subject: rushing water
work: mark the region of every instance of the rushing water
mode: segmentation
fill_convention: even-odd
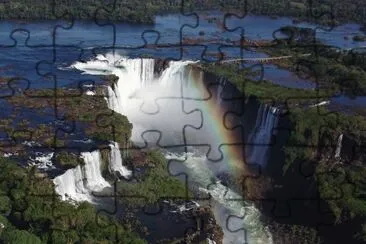
[[[135,25],[119,23],[118,24],[101,26],[91,21],[75,21],[72,25],[65,21],[40,21],[31,23],[12,21],[0,21],[0,76],[23,77],[23,90],[28,83],[30,88],[54,87],[71,85],[75,86],[82,82],[98,81],[95,77],[88,75],[81,76],[78,72],[62,69],[75,60],[87,60],[99,53],[105,53],[107,49],[113,49],[130,57],[135,57],[147,54],[165,59],[186,60],[216,60],[208,53],[216,53],[220,51],[228,57],[241,57],[240,48],[236,47],[221,46],[227,44],[225,40],[240,40],[240,33],[236,31],[229,31],[238,26],[243,27],[245,37],[253,40],[262,39],[273,39],[272,33],[283,25],[292,25],[292,19],[284,17],[274,19],[264,16],[247,15],[245,19],[239,19],[232,17],[227,19],[227,26],[229,30],[225,30],[215,23],[210,23],[206,17],[217,17],[222,20],[225,13],[215,11],[200,15],[198,28],[191,28],[185,25],[195,25],[198,21],[193,17],[189,17],[178,14],[157,16],[155,25]],[[357,24],[348,24],[337,27],[330,31],[325,31],[317,28],[317,37],[325,43],[344,48],[359,47],[365,45],[361,42],[353,42],[351,37],[345,41],[344,36],[350,36],[361,33]],[[298,77],[290,72],[271,65],[264,64],[264,78],[283,86],[299,88],[314,88],[314,84]],[[214,39],[221,43],[208,42],[201,45],[196,45],[179,48],[179,46],[159,48],[141,48],[145,43],[151,44],[156,42],[160,44],[178,44],[182,37],[187,38],[203,38],[208,41]],[[244,50],[243,57],[263,57],[267,55],[253,51]],[[296,25],[305,27],[318,28],[314,25],[304,22]],[[115,34],[116,40],[115,47],[112,41]],[[204,36],[199,36],[200,32],[204,32]],[[55,33],[55,41],[52,37],[53,32]],[[43,76],[47,74],[56,76]],[[56,45],[52,45],[54,40]]]
[[[234,144],[244,139],[232,137],[224,122],[216,121],[223,111],[219,111],[225,104],[224,99],[216,99],[215,104],[210,103],[207,89],[196,86],[197,78],[186,66],[196,60],[203,59],[216,60],[207,53],[217,53],[219,48],[228,57],[240,57],[240,50],[236,47],[224,47],[216,43],[188,47],[142,48],[145,43],[163,43],[176,44],[184,37],[193,38],[200,37],[200,31],[206,40],[214,39],[226,44],[226,39],[239,40],[241,34],[237,31],[225,30],[215,23],[209,23],[204,15],[200,15],[199,27],[195,28],[182,25],[189,24],[193,25],[198,21],[193,18],[175,14],[156,17],[156,25],[140,25],[120,24],[100,26],[92,22],[76,21],[71,28],[54,27],[59,24],[63,27],[71,27],[69,23],[62,21],[47,21],[28,23],[21,23],[13,21],[1,21],[0,26],[0,77],[19,77],[19,89],[34,88],[49,88],[71,86],[76,87],[82,82],[88,84],[99,81],[99,75],[113,74],[119,76],[119,81],[113,88],[109,87],[107,100],[109,108],[128,117],[133,124],[132,139],[137,144],[152,146],[156,145],[167,150],[166,157],[174,162],[172,171],[176,173],[183,171],[190,175],[190,186],[196,186],[201,193],[213,196],[213,210],[218,223],[223,227],[225,244],[232,242],[271,243],[271,236],[261,222],[259,211],[245,201],[236,190],[234,186],[226,186],[216,179],[221,172],[232,174],[233,168],[238,167],[237,158],[233,157],[235,153],[229,150],[220,150],[227,145]],[[110,185],[102,177],[100,169],[101,161],[99,151],[82,153],[85,165],[70,169],[54,179],[56,190],[64,200],[71,199],[77,201],[93,201],[91,192],[100,191]],[[276,110],[266,105],[258,111],[255,127],[248,139],[248,143],[263,144],[263,148],[246,148],[247,161],[254,164],[265,164],[273,129],[277,124]],[[278,18],[274,20],[268,17],[248,15],[244,20],[233,17],[227,20],[228,28],[242,27],[248,39],[273,39],[272,33],[284,25],[292,25],[291,18]],[[344,48],[361,47],[364,43],[352,42],[352,35],[360,34],[358,25],[346,24],[327,32],[317,27],[317,37],[325,43]],[[306,89],[314,89],[314,84],[298,77],[290,72],[271,65],[264,65],[264,78],[282,86]],[[109,170],[126,178],[130,177],[131,172],[123,166],[122,159],[116,143],[112,143]],[[125,58],[137,57],[143,54],[149,54],[155,57],[177,59],[157,77],[154,73],[154,59]],[[246,50],[243,57],[265,57],[265,54]],[[192,145],[189,152],[176,154],[175,150],[186,144]],[[216,89],[216,94],[224,94],[225,80]],[[331,102],[342,103],[353,103],[344,98],[335,98]],[[204,14],[209,17],[216,16],[223,18],[223,13],[213,12]],[[315,28],[313,24],[301,23],[296,26]],[[226,223],[230,215],[242,217]],[[246,235],[234,230],[247,229]],[[334,156],[338,156],[341,150],[339,145]],[[18,30],[10,35],[11,31],[21,28],[30,32]],[[112,49],[117,52],[104,55]],[[54,31],[56,40],[51,39]],[[115,34],[116,46],[112,41]]]
[[[56,192],[61,196],[62,200],[87,201],[92,201],[92,192],[99,192],[111,185],[101,176],[101,157],[99,151],[94,151],[92,152],[83,152],[81,156],[84,161],[84,165],[78,165],[77,167],[68,170],[63,174],[57,177],[53,180],[55,187]]]
[[[112,187],[103,177],[101,172],[102,168],[102,161],[100,151],[96,150],[91,152],[82,152],[81,154],[84,164],[68,170],[61,175],[58,176],[53,180],[56,187],[56,192],[61,196],[62,200],[85,201],[94,202],[92,195],[93,192],[101,192],[105,188]],[[121,152],[120,151],[119,144],[115,142],[111,142],[108,166],[109,172],[116,175],[118,178],[123,177],[126,179],[131,178],[132,172],[123,165]],[[50,159],[53,155],[53,153],[50,154],[42,157],[36,157],[36,160],[50,163]]]
[[[337,142],[337,146],[335,152],[335,156],[333,156],[337,159],[340,158],[342,148],[343,134],[343,133],[339,135]]]
[[[276,127],[278,122],[278,109],[271,107],[268,105],[260,105],[254,130],[251,133],[248,141],[251,146],[247,147],[247,156],[248,154],[247,161],[250,163],[256,163],[264,167],[267,161],[268,152],[271,147],[272,143],[272,137],[273,131]]]
[[[131,177],[132,173],[130,170],[129,170],[123,165],[121,151],[120,153],[119,144],[116,142],[114,142],[110,144],[111,150],[109,161],[109,169],[111,173],[119,174],[123,177],[127,179]]]
[[[269,233],[260,221],[260,213],[251,204],[247,203],[234,189],[225,186],[218,182],[212,185],[212,179],[216,178],[217,173],[226,172],[230,174],[234,174],[231,167],[241,167],[240,162],[234,165],[229,162],[236,160],[236,155],[229,151],[224,151],[224,159],[219,160],[224,167],[218,167],[210,165],[208,156],[216,159],[217,155],[212,154],[196,145],[203,143],[209,145],[211,149],[218,148],[225,138],[229,142],[236,139],[226,135],[222,124],[218,123],[212,124],[212,120],[219,120],[217,112],[221,109],[219,102],[205,105],[205,90],[200,83],[202,78],[193,73],[188,66],[193,61],[185,61],[171,62],[158,78],[154,76],[153,61],[149,59],[131,59],[121,56],[107,54],[103,56],[99,56],[84,63],[75,62],[72,67],[87,73],[98,74],[113,73],[119,77],[117,84],[108,90],[108,103],[110,108],[127,116],[133,125],[132,140],[138,144],[148,143],[151,147],[155,144],[168,150],[167,158],[171,160],[178,160],[185,157],[182,169],[180,163],[173,164],[173,170],[183,169],[189,176],[189,181],[192,188],[197,188],[200,192],[212,195],[216,218],[223,228],[225,233],[224,242],[229,243],[244,242],[246,237],[252,243],[270,243],[271,241]],[[185,143],[191,145],[191,148],[199,155],[187,154],[174,154],[174,147],[182,147]],[[246,216],[231,229],[227,228],[225,219],[228,219],[230,215],[241,216]],[[199,129],[201,117],[196,115],[190,115],[194,107],[199,108],[205,121],[203,127]],[[233,233],[232,229],[244,228],[248,231],[245,237],[242,232]],[[108,60],[103,66],[103,72],[95,68],[103,60]],[[188,124],[195,130],[193,131],[184,129]],[[261,124],[270,123],[269,117]],[[189,101],[184,101],[183,96]],[[144,133],[153,130],[151,133]]]

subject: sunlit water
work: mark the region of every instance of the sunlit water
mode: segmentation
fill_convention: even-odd
[[[286,25],[292,25],[292,19],[284,17],[273,19],[269,17],[249,15],[242,19],[238,19],[234,17],[227,19],[227,31],[215,23],[211,23],[203,16],[216,17],[222,20],[225,13],[214,11],[199,16],[199,24],[195,29],[184,25],[194,25],[198,22],[193,16],[189,17],[176,14],[157,16],[155,25],[136,25],[119,23],[114,25],[115,29],[116,42],[113,47],[113,40],[114,33],[112,25],[101,26],[91,21],[75,21],[72,26],[67,21],[35,21],[30,23],[13,21],[0,21],[0,76],[22,77],[22,89],[26,89],[27,85],[31,88],[49,88],[67,86],[76,86],[81,82],[97,82],[97,78],[90,75],[81,76],[78,72],[62,69],[75,60],[88,60],[97,53],[104,53],[108,50],[114,49],[121,53],[130,57],[136,57],[147,54],[165,59],[184,60],[203,60],[214,61],[218,59],[208,54],[220,51],[228,57],[237,58],[241,57],[240,48],[221,46],[228,40],[232,41],[241,39],[239,31],[230,31],[234,28],[242,26],[246,38],[255,40],[260,39],[273,40],[273,32]],[[363,47],[365,42],[353,42],[352,36],[361,33],[357,24],[348,24],[337,27],[330,31],[326,31],[315,25],[304,22],[296,25],[301,27],[317,28],[317,37],[325,43],[343,48]],[[314,84],[298,77],[290,72],[271,65],[264,64],[264,78],[272,81],[283,86],[307,89],[314,88]],[[206,43],[202,45],[183,47],[176,46],[153,49],[149,48],[142,48],[143,45],[156,43],[161,44],[178,44],[181,37],[190,38],[197,38],[201,37],[207,40],[215,39],[220,43]],[[262,53],[244,50],[243,54],[244,58],[266,56]],[[29,30],[29,33],[19,30],[10,35],[12,31],[18,29]],[[53,43],[52,32],[55,33],[55,47]],[[205,34],[200,37],[200,32]]]
[[[215,133],[219,130],[224,130],[216,124],[215,128],[207,126],[195,131],[184,130],[187,125],[198,128],[201,124],[200,111],[193,111],[193,107],[200,108],[202,101],[190,100],[188,105],[181,96],[196,98],[201,94],[203,101],[206,94],[202,93],[199,88],[200,84],[193,84],[198,81],[187,66],[195,61],[183,61],[171,62],[167,68],[158,77],[148,73],[154,70],[152,60],[146,59],[131,59],[118,55],[108,54],[104,56],[100,55],[84,63],[75,62],[71,67],[90,74],[105,74],[105,70],[119,77],[117,85],[108,92],[108,103],[110,108],[127,116],[133,126],[132,139],[136,144],[153,146],[157,146],[165,150],[167,159],[174,160],[171,165],[173,170],[183,169],[188,175],[190,185],[202,193],[211,195],[214,213],[225,234],[224,243],[243,243],[246,239],[251,243],[271,243],[271,235],[260,220],[260,213],[254,206],[248,203],[234,190],[212,180],[216,178],[216,174],[222,172],[232,173],[230,166],[225,166],[232,158],[230,153],[226,153],[223,160],[218,163],[224,167],[210,166],[207,156],[217,157],[217,154],[210,155],[207,150],[191,145],[191,150],[198,152],[198,156],[191,153],[176,154],[174,149],[180,148],[186,144],[190,145],[204,143],[216,148],[221,144],[223,139]],[[241,221],[232,222],[226,223],[231,215],[242,217]],[[101,60],[109,60],[102,65],[104,71],[99,71],[97,67]],[[246,234],[242,231],[234,232],[244,227]],[[210,111],[205,111],[205,117],[209,116]]]

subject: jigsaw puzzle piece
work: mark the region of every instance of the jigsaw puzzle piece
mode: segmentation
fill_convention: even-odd
[[[0,98],[9,98],[16,95],[25,94],[29,88],[30,86],[30,81],[26,79],[19,77],[13,77],[11,78],[1,78],[0,87],[1,94]]]
[[[4,67],[1,71],[2,77],[23,77],[29,80],[31,84],[30,85],[31,88],[36,87],[42,87],[42,82],[44,86],[45,85],[51,82],[43,82],[46,80],[43,76],[38,73],[36,68],[38,64],[43,61],[52,62],[53,58],[53,52],[52,48],[39,45],[30,46],[28,43],[30,33],[26,30],[20,29],[12,32],[11,37],[14,41],[14,45],[10,46],[6,46],[0,47],[3,51],[1,52],[3,56],[1,65]]]
[[[213,161],[217,160],[221,160],[223,157],[221,150],[219,149],[220,145],[230,145],[241,144],[245,141],[244,136],[244,129],[241,127],[227,129],[224,124],[224,119],[219,119],[224,117],[224,113],[216,114],[209,110],[209,106],[213,106],[211,101],[207,102],[203,101],[198,103],[195,101],[185,100],[184,104],[187,111],[190,111],[190,109],[197,109],[201,110],[203,119],[202,123],[199,127],[190,125],[189,124],[184,128],[184,132],[186,139],[186,143],[189,145],[204,145],[210,149],[206,153],[208,158]],[[212,127],[216,127],[216,132],[213,134]],[[225,135],[225,137],[217,137],[221,134]]]
[[[197,144],[205,144],[211,147],[210,151],[207,156],[212,160],[216,160],[223,156],[215,152],[216,156],[208,155],[221,145],[226,146],[233,145],[242,146],[246,145],[249,151],[253,151],[249,146],[262,146],[269,147],[273,145],[272,138],[273,131],[277,125],[278,116],[276,114],[276,109],[269,106],[261,106],[262,110],[256,112],[257,122],[253,124],[258,128],[250,129],[253,125],[247,124],[250,120],[248,107],[250,102],[229,82],[222,79],[217,83],[206,84],[205,90],[209,90],[212,96],[211,99],[200,101],[200,99],[194,100],[185,99],[184,103],[187,111],[193,108],[197,108],[202,111],[204,120],[203,124],[193,133],[189,134],[190,127],[187,125],[186,136],[188,145]],[[227,135],[228,141],[224,141],[225,136],[221,138],[221,141],[217,141],[218,145],[211,145],[215,139],[211,138],[205,143],[202,142],[203,138],[207,139],[209,134],[211,133],[212,121],[218,121],[214,126],[219,128],[216,129]],[[264,158],[265,155],[264,151],[257,150]],[[205,135],[199,136],[197,133],[201,130]],[[194,138],[200,138],[202,141],[192,141]],[[211,116],[218,116],[214,118]],[[216,112],[218,110],[221,112]],[[255,132],[249,133],[251,131]]]
[[[242,213],[226,213],[221,221],[225,221],[224,236],[224,241],[232,242],[237,243],[262,243],[260,242],[268,243],[272,241],[272,237],[268,229],[260,220],[260,214],[258,210],[253,206],[248,205],[242,208]]]
[[[155,59],[131,59],[121,58],[119,64],[114,64],[113,65],[118,67],[112,69],[115,74],[119,77],[116,81],[111,83],[108,89],[108,98],[106,97],[109,108],[114,110],[116,114],[123,114],[128,116],[130,121],[135,124],[132,134],[135,141],[145,143],[141,136],[144,131],[155,130],[159,133],[164,128],[166,132],[177,137],[175,142],[169,141],[168,135],[163,135],[162,141],[159,142],[159,146],[170,145],[183,144],[183,136],[181,128],[187,123],[194,124],[199,123],[198,113],[185,113],[180,109],[176,109],[182,107],[181,96],[181,83],[186,81],[180,77],[185,71],[181,68],[186,64],[183,62],[173,62],[169,68],[163,72],[158,81],[154,82]],[[78,63],[74,65],[81,70],[88,70],[89,63],[86,64]],[[100,56],[101,60],[105,56]],[[140,101],[141,97],[145,101]],[[161,122],[166,120],[166,124]],[[175,77],[180,80],[174,80]],[[118,68],[121,66],[126,68]],[[128,86],[128,90],[124,88]]]
[[[173,60],[178,61],[183,59],[183,55],[187,54],[191,50],[187,49],[183,49],[179,42],[166,42],[163,37],[165,37],[168,35],[161,35],[161,32],[165,33],[166,30],[150,29],[143,29],[139,34],[140,38],[139,45],[134,46],[130,44],[123,45],[118,43],[118,44],[113,50],[106,48],[101,48],[97,51],[100,53],[115,53],[121,56],[132,58],[153,58],[170,61]],[[134,44],[137,42],[133,42]]]
[[[72,21],[68,27],[59,26],[55,28],[55,46],[60,47],[70,47],[88,49],[99,47],[115,47],[116,35],[115,33],[116,29],[113,24],[104,24],[88,22],[78,21]]]
[[[170,159],[169,164],[169,170],[172,175],[187,175],[189,189],[193,191],[195,198],[199,203],[208,201],[217,222],[223,228],[224,234],[224,241],[244,241],[244,237],[242,233],[231,233],[231,227],[227,227],[226,220],[231,215],[240,215],[245,212],[249,215],[245,220],[235,224],[233,228],[241,229],[244,226],[250,230],[250,235],[256,236],[255,232],[264,240],[262,235],[259,234],[260,228],[264,228],[260,222],[259,211],[245,201],[242,195],[235,190],[236,181],[228,176],[237,169],[228,162],[221,162],[218,164],[214,164],[203,155],[197,151],[197,145],[189,145],[189,148],[196,149],[182,154],[170,154],[168,158]]]

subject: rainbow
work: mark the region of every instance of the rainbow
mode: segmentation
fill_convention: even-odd
[[[220,94],[216,94],[212,93],[212,98],[202,101],[200,108],[204,116],[205,122],[209,123],[208,125],[211,129],[213,139],[220,144],[219,149],[222,153],[224,162],[228,165],[235,177],[239,177],[248,172],[246,169],[244,144],[240,134],[241,133],[240,128],[232,130],[226,128],[224,124],[224,117],[227,112],[224,106],[217,104],[217,100],[220,99]],[[189,83],[194,86],[197,93],[193,95],[196,97],[207,97],[207,88],[205,87],[204,76],[204,72],[198,68],[194,68],[192,67],[189,73]],[[227,127],[231,126],[226,123]]]

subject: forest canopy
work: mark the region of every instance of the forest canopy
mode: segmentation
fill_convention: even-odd
[[[91,19],[121,21],[136,23],[154,23],[154,15],[169,12],[183,12],[187,14],[200,10],[216,10],[220,9],[226,12],[235,12],[260,14],[278,16],[291,16],[301,19],[305,19],[321,23],[328,23],[355,22],[365,25],[365,16],[366,2],[362,0],[316,0],[312,1],[308,0],[284,0],[280,1],[276,0],[248,0],[244,1],[232,0],[151,0],[144,1],[130,0],[65,0],[54,1],[56,0],[43,1],[39,0],[28,1],[24,0],[14,0],[12,1],[4,1],[0,6],[0,19],[21,19],[25,20],[30,19]]]

